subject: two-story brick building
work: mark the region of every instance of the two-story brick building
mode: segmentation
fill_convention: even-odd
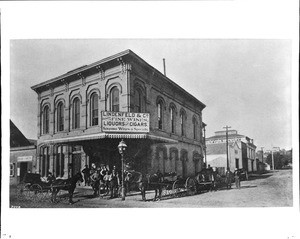
[[[82,169],[84,165],[94,163],[120,167],[120,157],[117,146],[122,138],[128,146],[127,158],[134,162],[136,170],[149,173],[158,171],[165,172],[176,171],[178,175],[186,176],[193,175],[202,168],[203,160],[202,110],[206,108],[204,104],[150,65],[130,50],[122,52],[89,65],[82,66],[65,74],[36,85],[31,88],[38,94],[38,124],[37,171],[43,176],[49,171],[53,172],[56,177],[67,177]]]

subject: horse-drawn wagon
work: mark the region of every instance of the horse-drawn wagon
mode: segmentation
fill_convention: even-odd
[[[30,173],[26,173],[22,181],[18,186],[18,198],[24,198],[36,201],[48,199],[52,201],[52,202],[56,202],[56,198],[58,193],[62,190],[68,191],[69,195],[69,202],[72,203],[72,199],[73,195],[76,185],[77,181],[83,182],[83,179],[81,173],[77,173],[72,177],[68,179],[55,179],[48,181],[43,181],[40,174]]]
[[[19,198],[24,197],[27,199],[34,200],[32,201],[42,200],[46,198],[51,192],[51,182],[42,181],[41,175],[40,174],[30,173],[26,173],[22,181],[18,186],[18,194]]]

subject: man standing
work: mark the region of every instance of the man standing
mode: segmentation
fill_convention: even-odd
[[[228,169],[227,168],[225,181],[227,189],[231,189],[231,171]]]
[[[86,166],[85,164],[85,167],[82,171],[82,172],[84,176],[85,186],[90,185],[90,179],[89,181],[90,173],[90,169],[87,164]]]
[[[240,176],[239,172],[237,168],[235,168],[234,175],[235,180],[236,188],[240,189]]]

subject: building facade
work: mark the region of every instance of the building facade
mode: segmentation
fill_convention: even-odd
[[[36,153],[36,140],[28,140],[15,125],[11,120],[10,122],[10,184],[12,185],[21,182],[25,174],[29,172],[35,171]]]
[[[238,134],[237,130],[228,130],[228,162],[230,170],[232,171],[236,168],[240,169],[241,168],[245,169],[248,172],[253,172],[257,170],[256,159],[256,155],[255,153],[256,147],[254,144],[253,140],[246,136]],[[223,168],[223,172],[227,167],[227,161],[226,138],[226,131],[217,131],[214,136],[206,138],[207,156],[207,163],[211,165],[209,166]]]
[[[81,170],[84,166],[92,164],[121,167],[121,162],[117,147],[122,138],[128,146],[125,160],[133,162],[135,169],[144,173],[165,172],[175,172],[184,177],[192,175],[201,170],[203,159],[202,110],[206,107],[203,103],[191,95],[130,50],[122,52],[99,61],[73,70],[65,74],[32,87],[38,96],[38,123],[37,170],[43,177],[48,171],[53,172],[56,177],[66,178]]]

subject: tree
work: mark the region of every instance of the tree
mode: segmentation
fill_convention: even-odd
[[[275,152],[273,153],[275,169],[282,169],[282,167],[289,164],[290,163],[292,163],[292,155],[284,155],[279,152]],[[267,157],[267,158],[266,162],[271,165],[271,169],[272,167],[272,154],[269,154]]]

